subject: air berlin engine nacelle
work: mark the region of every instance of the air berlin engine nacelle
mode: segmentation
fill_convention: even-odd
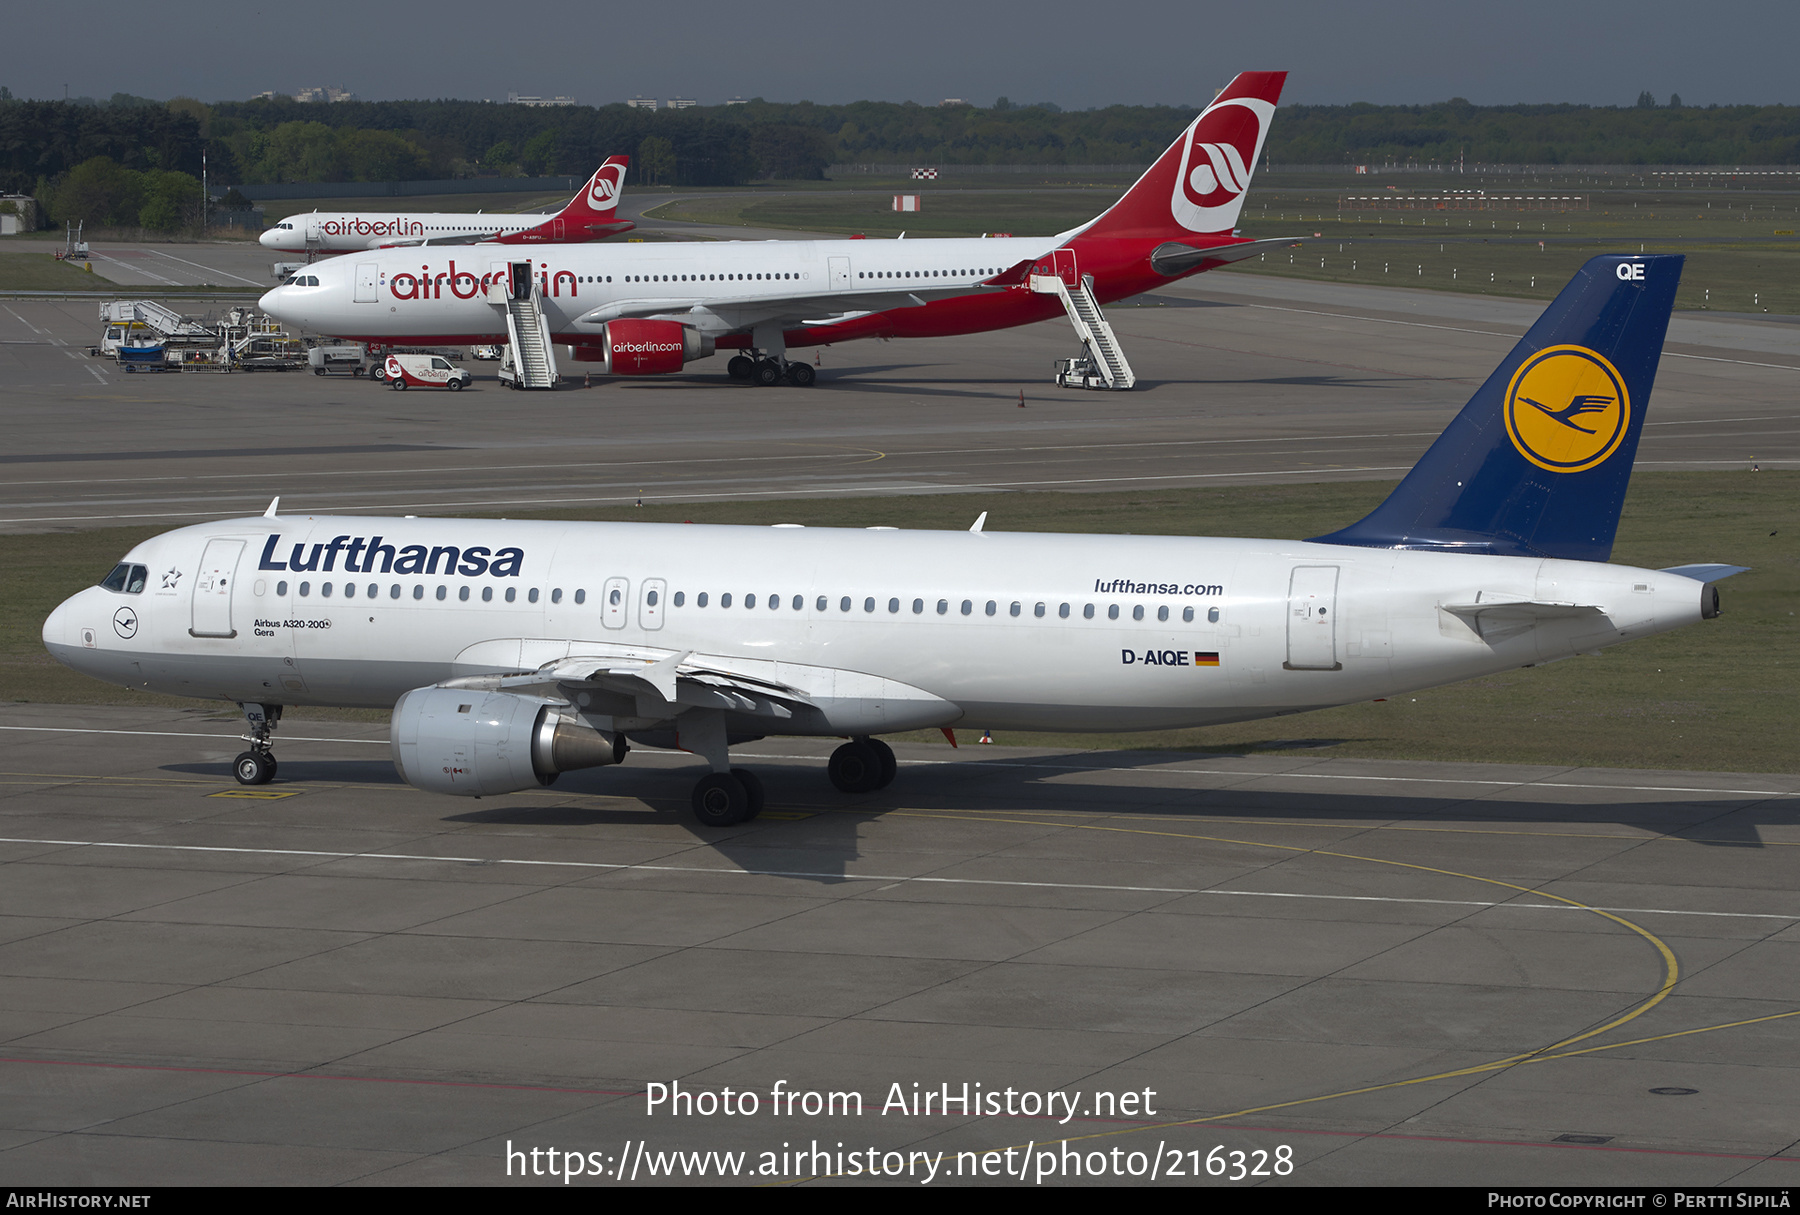
[[[673,321],[634,319],[610,321],[601,331],[599,347],[584,344],[570,348],[576,361],[603,362],[608,374],[630,376],[655,375],[679,371],[685,363],[712,355],[715,350],[713,339],[693,328]]]

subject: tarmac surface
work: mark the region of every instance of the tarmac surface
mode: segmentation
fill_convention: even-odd
[[[501,1184],[549,1184],[547,1150],[576,1151],[605,1185],[736,1166],[704,1152],[749,1152],[733,1184],[855,1176],[852,1150],[915,1185],[941,1150],[937,1180],[1093,1182],[1092,1166],[1173,1184],[1792,1185],[1800,1018],[1800,777],[1338,761],[1307,745],[1255,757],[1138,753],[902,745],[900,780],[876,796],[839,796],[823,776],[831,741],[762,741],[733,751],[769,789],[764,817],[726,832],[697,829],[687,811],[692,757],[637,750],[623,767],[568,775],[547,791],[466,802],[414,792],[393,774],[383,721],[287,720],[275,785],[246,791],[229,778],[242,723],[222,710],[0,705],[0,1185]],[[294,375],[128,375],[84,352],[97,333],[92,302],[0,301],[0,373],[7,426],[0,526],[14,532],[190,522],[263,510],[440,513],[621,501],[1138,488],[1400,476],[1538,313],[1526,302],[1210,274],[1109,312],[1142,380],[1126,395],[1056,390],[1047,370],[1073,343],[1061,322],[967,338],[830,347],[813,390],[739,386],[713,361],[684,376],[506,395],[487,376],[464,394],[394,393],[357,380]],[[1800,325],[1689,313],[1676,319],[1638,458],[1644,468],[1793,467],[1800,459]],[[653,1084],[758,1096],[755,1114],[646,1112]],[[863,1115],[770,1112],[777,1092],[861,1094]],[[914,1095],[967,1085],[1002,1107],[915,1113]]]
[[[84,352],[99,334],[92,301],[0,300],[0,378],[9,386],[0,529],[15,531],[191,521],[260,512],[277,493],[289,511],[357,513],[461,513],[632,501],[939,493],[1020,489],[1091,491],[1313,479],[1398,479],[1539,313],[1529,302],[1427,292],[1321,285],[1218,271],[1108,310],[1141,379],[1130,394],[1061,390],[1049,382],[1051,361],[1073,351],[1065,321],[957,338],[844,344],[806,352],[820,364],[816,387],[760,389],[728,379],[718,356],[669,377],[587,381],[583,364],[565,364],[565,385],[552,393],[504,393],[482,362],[473,391],[396,393],[362,380],[295,373],[130,375]],[[1673,324],[1637,462],[1646,469],[1793,467],[1800,458],[1800,324],[1683,313]]]
[[[430,796],[398,783],[379,723],[285,722],[276,784],[246,791],[227,774],[238,724],[208,710],[4,706],[0,724],[0,1183],[18,1185],[379,1184],[551,1184],[576,1152],[585,1184],[853,1180],[873,1162],[896,1184],[920,1184],[940,1151],[936,1184],[1148,1179],[1174,1184],[1791,1185],[1800,1169],[1794,1121],[1800,1000],[1800,777],[1333,761],[1312,750],[1253,757],[1084,752],[902,745],[899,780],[879,795],[837,795],[822,771],[830,742],[763,741],[736,749],[769,789],[764,816],[732,830],[697,829],[685,812],[692,757],[635,751],[623,767],[566,775],[554,788],[475,802]],[[998,1104],[920,1106],[966,1085]]]

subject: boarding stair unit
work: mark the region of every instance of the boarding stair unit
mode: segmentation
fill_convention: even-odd
[[[1072,256],[1063,265],[1068,250],[1056,250],[1054,266],[1056,273],[1030,273],[1028,281],[1032,292],[1059,296],[1083,347],[1083,354],[1075,358],[1056,361],[1055,381],[1059,386],[1106,390],[1128,390],[1135,384],[1135,375],[1092,291],[1092,275],[1074,276]]]
[[[218,334],[202,322],[186,318],[161,304],[151,300],[117,300],[101,303],[98,318],[109,326],[141,327],[163,341],[178,345],[210,345],[217,342]]]
[[[538,279],[529,262],[511,263],[508,273],[493,281],[488,288],[487,302],[505,309],[508,340],[498,372],[500,382],[516,389],[554,389],[560,379],[547,321],[544,315]]]

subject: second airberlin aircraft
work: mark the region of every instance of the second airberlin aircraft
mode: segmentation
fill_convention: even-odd
[[[1014,238],[656,243],[596,246],[548,245],[521,257],[496,246],[395,250],[378,257],[347,256],[316,267],[316,281],[284,285],[262,298],[263,309],[289,325],[347,338],[387,343],[493,343],[507,340],[507,303],[535,296],[551,337],[579,361],[603,362],[615,374],[661,374],[720,348],[746,351],[730,370],[742,379],[774,367],[777,381],[789,348],[871,337],[930,337],[983,332],[1054,318],[1064,306],[1050,279],[1076,289],[1087,278],[1098,303],[1121,299],[1288,242],[1247,240],[1232,234],[1285,79],[1283,72],[1248,72],[1236,77],[1115,205],[1081,227],[1050,237]]]

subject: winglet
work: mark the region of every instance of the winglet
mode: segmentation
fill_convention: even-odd
[[[972,533],[978,534],[982,533],[984,525],[988,516],[988,511],[983,511],[977,519],[968,530]]]
[[[276,518],[280,497],[278,494],[272,500],[269,506],[264,512],[263,517],[268,518]]]

